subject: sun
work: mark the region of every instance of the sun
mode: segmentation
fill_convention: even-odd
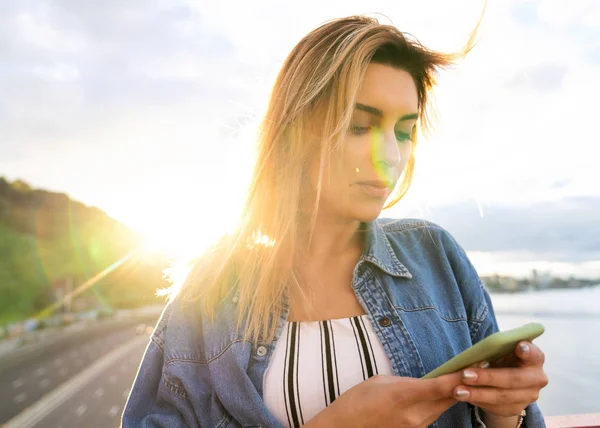
[[[182,231],[169,231],[162,228],[160,231],[154,230],[142,232],[142,252],[160,253],[170,258],[184,259],[193,257],[194,253],[202,252],[202,247],[206,246],[206,243],[185,239],[181,233]]]
[[[191,260],[201,255],[224,235],[232,233],[238,224],[239,210],[235,210],[231,207],[225,208],[223,203],[204,200],[199,203],[182,197],[177,204],[167,204],[159,206],[155,204],[141,204],[137,206],[129,206],[127,211],[121,217],[125,223],[138,232],[141,237],[140,251],[162,256],[178,262]]]
[[[160,253],[169,258],[180,260],[188,260],[200,255],[224,233],[226,232],[227,227],[225,223],[218,224],[210,223],[212,227],[208,227],[202,222],[194,221],[190,219],[180,218],[166,221],[160,217],[156,219],[146,219],[140,222],[136,225],[136,229],[140,231],[143,241],[142,246],[143,250],[156,253]]]
[[[168,261],[169,267],[163,271],[163,276],[170,284],[169,288],[158,290],[157,295],[161,296],[175,292],[181,287],[187,277],[195,259],[199,257],[223,235],[231,232],[235,224],[232,217],[225,212],[220,212],[218,217],[200,216],[192,211],[181,210],[189,214],[174,216],[172,210],[162,213],[155,210],[152,216],[137,216],[136,228],[142,236],[142,244],[139,250],[142,257],[146,256],[147,260],[157,260]]]

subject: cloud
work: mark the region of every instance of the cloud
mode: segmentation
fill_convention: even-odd
[[[67,82],[76,80],[80,78],[81,74],[78,68],[68,64],[59,62],[49,66],[37,66],[32,69],[32,73],[33,75],[42,79],[46,79],[61,82]]]
[[[507,82],[507,86],[512,89],[518,89],[528,86],[537,91],[545,93],[554,92],[560,89],[564,77],[568,71],[568,69],[565,65],[557,64],[541,64],[521,71]]]
[[[600,41],[598,44],[594,46],[590,46],[586,53],[585,54],[585,58],[588,63],[593,66],[600,66]]]
[[[551,188],[556,189],[560,189],[565,187],[571,184],[571,180],[567,179],[561,179],[563,180],[558,180],[554,182],[551,184]]]
[[[600,26],[600,4],[595,0],[579,0],[575,1],[565,0],[550,1],[536,0],[540,20],[555,29],[563,29],[575,25]]]
[[[512,17],[520,24],[527,27],[532,26],[538,23],[539,21],[538,4],[534,1],[525,1],[513,4],[510,8],[510,12]]]
[[[0,131],[3,147],[20,144],[30,154],[32,163],[41,146],[52,145],[55,149],[70,150],[90,143],[79,139],[87,129],[111,121],[113,115],[140,116],[134,111],[154,106],[165,109],[165,114],[176,116],[177,109],[191,99],[215,110],[226,107],[228,102],[243,93],[244,88],[236,81],[235,50],[225,37],[205,31],[206,25],[198,14],[184,4],[161,2],[129,2],[127,7],[116,1],[88,4],[67,1],[22,3],[17,1],[2,2],[0,17],[0,52],[3,61],[0,66],[0,91],[3,95],[0,101],[0,113],[4,119]],[[1,160],[7,161],[12,152],[2,152]]]
[[[545,260],[551,262],[580,263],[600,260],[600,221],[597,213],[600,212],[600,197],[572,197],[553,201],[524,203],[517,205],[507,205],[491,204],[479,207],[475,202],[430,207],[427,212],[420,215],[406,208],[398,208],[396,214],[402,216],[416,216],[429,219],[450,231],[467,251],[479,253],[492,253],[505,256],[509,254],[517,255],[521,261]]]

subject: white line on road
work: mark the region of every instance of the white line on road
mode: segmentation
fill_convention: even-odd
[[[23,392],[14,397],[13,401],[16,403],[20,403],[26,399],[26,394],[27,393]]]
[[[148,337],[144,335],[137,338],[115,349],[99,359],[87,368],[59,386],[9,421],[6,424],[3,428],[32,428],[45,417],[76,393],[79,390],[117,361],[122,358],[130,351],[148,342]]]
[[[113,417],[116,416],[119,411],[119,407],[117,406],[112,406],[108,413],[109,415],[109,416]]]
[[[77,415],[81,417],[86,411],[87,410],[87,406],[85,404],[81,404],[76,410]]]
[[[21,379],[18,379],[12,382],[12,384],[13,388],[17,388],[21,387],[24,383]]]

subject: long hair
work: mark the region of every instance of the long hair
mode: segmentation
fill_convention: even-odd
[[[390,25],[380,24],[374,17],[352,16],[326,22],[306,35],[293,49],[284,62],[273,87],[266,113],[260,127],[257,158],[241,221],[234,233],[223,238],[196,263],[181,288],[185,300],[197,302],[199,308],[209,319],[213,319],[220,305],[236,290],[237,294],[237,327],[243,329],[245,337],[254,341],[272,341],[284,309],[283,302],[289,287],[296,287],[304,295],[294,267],[299,245],[299,234],[306,229],[305,203],[308,168],[316,161],[319,165],[319,176],[313,206],[318,207],[324,168],[349,128],[356,96],[369,63],[386,64],[406,71],[413,77],[418,93],[418,126],[422,132],[429,127],[431,113],[430,92],[435,85],[437,72],[452,65],[472,49],[481,18],[462,49],[454,53],[443,53],[430,50],[413,37]],[[411,184],[415,162],[413,150],[402,177],[384,208],[392,206],[405,195]],[[307,223],[312,227],[317,212],[315,207]],[[416,126],[412,138],[416,147],[417,130]]]

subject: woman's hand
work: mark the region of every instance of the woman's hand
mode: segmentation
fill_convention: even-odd
[[[488,368],[470,368],[463,371],[463,385],[455,388],[454,397],[459,401],[466,401],[494,415],[504,417],[518,415],[530,404],[538,399],[540,390],[548,384],[548,379],[543,369],[545,358],[544,354],[539,347],[529,342],[520,342],[515,349],[514,353]]]
[[[453,390],[462,383],[461,372],[425,380],[403,377],[377,375],[355,386],[336,399],[331,405],[321,412],[304,427],[310,428],[323,427],[399,427],[413,428],[428,426],[457,401],[452,398]]]

